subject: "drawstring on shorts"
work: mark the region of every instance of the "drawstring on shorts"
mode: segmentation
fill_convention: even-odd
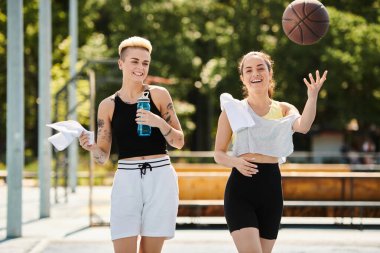
[[[146,171],[148,168],[151,172],[152,171],[152,167],[148,162],[144,162],[144,163],[138,165],[138,166],[140,170],[141,179],[146,173]]]
[[[119,161],[118,164],[118,169],[127,170],[140,170],[140,175],[142,179],[145,174],[146,176],[147,170],[151,171],[151,173],[153,169],[170,165],[170,160],[167,158],[159,158],[161,159],[157,159],[146,161],[141,161],[143,160],[137,161]]]

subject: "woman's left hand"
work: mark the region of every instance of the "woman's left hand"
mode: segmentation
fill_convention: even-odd
[[[309,98],[317,98],[319,92],[322,86],[326,79],[327,74],[327,70],[325,71],[322,77],[321,78],[318,69],[316,72],[316,79],[314,79],[312,74],[310,73],[309,72],[309,77],[310,81],[308,81],[305,77],[303,80],[306,85],[308,88],[308,89],[307,93]]]
[[[149,111],[142,109],[138,109],[136,115],[136,120],[137,124],[148,125],[152,127],[159,127],[163,120],[162,118],[155,114],[150,111]]]

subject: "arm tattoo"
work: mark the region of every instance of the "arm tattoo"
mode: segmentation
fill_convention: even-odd
[[[110,131],[104,130],[102,132],[101,139],[107,142],[111,142],[112,140],[112,133]]]
[[[172,103],[169,103],[167,106],[168,111],[169,110],[173,110],[174,112],[174,108]]]
[[[169,103],[167,106],[168,113],[167,111],[164,115],[164,117],[167,123],[171,123],[171,118],[170,111],[173,111],[174,113],[174,108],[172,103]]]
[[[100,164],[103,164],[105,162],[105,158],[106,158],[104,153],[101,151],[96,151],[93,153],[93,157],[95,161],[96,162]]]
[[[162,135],[165,137],[167,136],[171,133],[172,129],[172,128],[170,128],[170,130],[165,134]]]
[[[162,114],[162,118],[164,118],[167,123],[170,124],[171,122],[171,116],[169,112],[165,112],[167,113]]]
[[[98,126],[99,130],[104,127],[104,120],[100,119],[98,121]]]
[[[112,139],[112,135],[111,131],[109,131],[105,129],[104,128],[104,120],[100,119],[98,121],[98,137],[99,137],[103,140],[107,142],[110,142]]]
[[[170,124],[171,122],[171,117],[172,116],[168,115],[165,120],[166,120],[166,122]]]

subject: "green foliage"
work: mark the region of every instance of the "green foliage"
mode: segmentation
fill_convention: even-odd
[[[275,35],[275,39],[267,38],[271,41],[277,41],[274,48],[271,43],[264,44],[264,49],[271,54],[275,62],[275,76],[277,83],[276,99],[288,101],[294,104],[301,110],[306,100],[306,89],[302,81],[307,74],[316,70],[329,70],[328,79],[320,95],[320,99],[318,103],[318,114],[315,125],[323,129],[344,130],[348,122],[353,118],[359,119],[360,129],[365,129],[372,124],[379,124],[379,119],[371,113],[363,113],[364,111],[375,113],[379,108],[378,87],[376,83],[379,76],[380,57],[379,36],[379,24],[371,24],[363,17],[338,10],[333,7],[328,7],[330,19],[330,27],[326,36],[316,44],[309,46],[298,46],[287,39],[282,33]]]
[[[328,33],[320,42],[310,46],[299,46],[290,41],[283,33],[281,21],[283,11],[291,1],[273,0],[256,1],[246,0],[195,0],[191,1],[179,0],[84,0],[78,2],[79,59],[78,70],[89,60],[118,57],[117,49],[120,41],[135,34],[148,38],[153,44],[152,60],[150,74],[176,80],[174,85],[165,86],[171,94],[186,136],[186,149],[203,150],[212,149],[219,107],[219,94],[229,91],[234,97],[242,98],[241,85],[237,69],[239,59],[246,53],[253,50],[269,52],[275,62],[274,69],[277,83],[275,99],[292,103],[301,111],[307,98],[305,85],[302,80],[310,71],[329,69],[328,78],[320,96],[316,126],[320,128],[344,130],[347,123],[356,117],[362,130],[374,125],[379,125],[380,89],[377,82],[380,78],[380,0],[351,1],[347,0],[322,1],[329,11],[330,25]],[[35,156],[37,147],[38,27],[38,0],[24,1],[25,41],[25,103],[26,113],[25,126],[27,133],[26,148],[32,150],[31,157]],[[55,1],[52,5],[53,39],[52,96],[69,80],[68,1]],[[5,129],[6,113],[6,1],[0,1],[0,129]],[[112,94],[121,86],[121,75],[116,63],[91,65],[96,70],[97,92],[97,102]],[[89,121],[89,102],[85,102],[78,107],[79,121],[88,127]],[[78,101],[86,100],[89,93],[88,81],[80,79],[78,83]],[[0,131],[0,161],[5,153],[5,131]],[[65,115],[68,103],[63,99],[58,102],[58,115]]]
[[[377,25],[380,21],[380,1],[378,0],[363,0],[359,1],[345,0],[325,0],[327,1],[322,1],[325,6],[332,6],[336,8],[338,10],[343,12],[350,13],[354,14],[354,15],[363,17],[368,23],[377,23]]]

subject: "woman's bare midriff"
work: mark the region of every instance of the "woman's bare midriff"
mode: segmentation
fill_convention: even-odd
[[[279,158],[270,156],[254,153],[247,153],[239,156],[239,157],[252,158],[256,158],[253,161],[253,162],[258,163],[278,163],[278,159]]]
[[[121,159],[122,160],[128,161],[141,160],[145,160],[159,158],[167,156],[166,154],[159,154],[155,155],[149,155],[145,156],[133,157]]]

